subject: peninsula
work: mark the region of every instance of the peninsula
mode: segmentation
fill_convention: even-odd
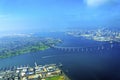
[[[18,55],[28,53],[40,51],[46,50],[46,49],[50,48],[50,45],[55,45],[61,42],[61,40],[59,39],[49,38],[45,38],[31,35],[25,34],[15,34],[17,35],[13,35],[5,36],[0,38],[0,58],[5,58]]]

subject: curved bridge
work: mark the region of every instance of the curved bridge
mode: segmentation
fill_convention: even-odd
[[[57,50],[70,52],[73,51],[74,52],[75,51],[80,52],[87,51],[100,50],[106,50],[107,49],[108,50],[114,48],[115,45],[113,44],[109,44],[111,45],[101,45],[97,46],[83,47],[65,47],[55,46],[51,46],[51,48],[53,48]]]

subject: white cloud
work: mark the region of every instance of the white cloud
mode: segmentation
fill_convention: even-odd
[[[97,7],[105,4],[109,2],[111,0],[84,0],[87,5],[87,6],[92,7]]]

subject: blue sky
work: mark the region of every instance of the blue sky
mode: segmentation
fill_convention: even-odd
[[[0,31],[53,31],[66,29],[79,27],[80,28],[87,27],[110,26],[115,27],[119,25],[120,18],[120,12],[119,14],[120,8],[120,0],[0,0]]]

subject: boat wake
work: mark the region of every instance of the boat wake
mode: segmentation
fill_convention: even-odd
[[[51,56],[43,56],[42,58],[44,59],[54,57],[58,56],[57,55],[53,55]]]

